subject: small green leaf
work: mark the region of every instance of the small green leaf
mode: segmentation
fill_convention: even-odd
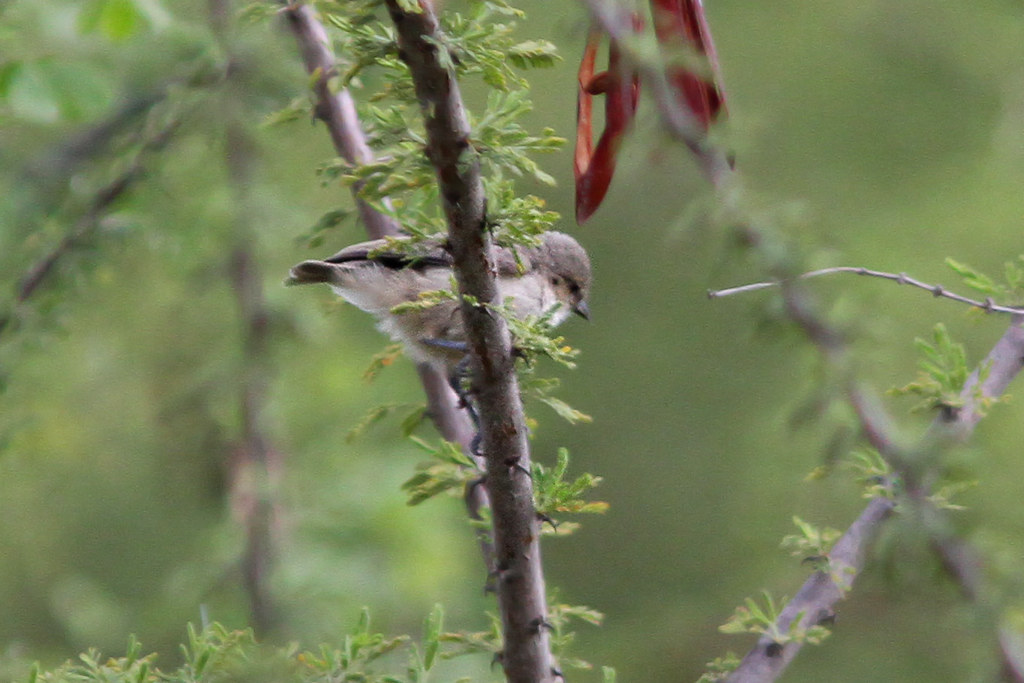
[[[424,628],[424,642],[423,669],[428,671],[432,668],[440,646],[440,638],[442,630],[444,613],[441,604],[436,604],[425,621]]]

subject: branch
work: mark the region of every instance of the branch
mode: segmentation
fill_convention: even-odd
[[[487,308],[500,305],[492,246],[486,224],[484,190],[478,157],[469,142],[470,129],[454,73],[446,65],[452,61],[442,53],[444,40],[429,2],[420,2],[417,12],[406,11],[398,0],[385,0],[398,36],[399,55],[409,67],[425,123],[427,138],[426,154],[435,169],[448,225],[456,279],[462,299],[461,310],[467,333],[475,395],[479,409],[482,450],[487,463],[486,485],[491,499],[497,567],[497,592],[504,633],[503,665],[507,680],[519,683],[552,681],[554,674],[545,624],[547,609],[540,555],[538,522],[533,504],[527,433],[507,322]]]
[[[943,297],[989,312],[1005,313],[1015,315],[1024,314],[1024,308],[1003,306],[995,304],[992,298],[988,296],[983,302],[951,292],[938,284],[930,285],[902,273],[897,274],[851,266],[838,266],[807,272],[799,275],[796,279],[803,280],[830,274],[849,273],[864,276],[877,277],[929,291],[935,297]],[[766,281],[719,290],[710,290],[706,293],[709,299],[720,298],[780,286],[781,281]]]
[[[257,223],[250,194],[253,164],[257,153],[256,142],[246,129],[237,102],[247,84],[244,80],[249,71],[232,38],[232,0],[207,0],[211,27],[229,63],[223,100],[217,108],[225,130],[224,160],[229,188],[233,194],[232,239],[234,243],[225,270],[235,299],[241,330],[241,365],[237,379],[240,434],[227,462],[231,510],[244,534],[244,545],[239,562],[243,584],[249,603],[251,624],[257,635],[266,636],[278,622],[279,614],[269,582],[277,556],[280,513],[277,497],[284,459],[265,427],[264,419],[270,375],[268,352],[271,339],[270,311],[266,302],[262,273],[253,246],[257,241],[252,226]]]
[[[15,289],[14,302],[15,309],[33,296],[38,290],[53,274],[58,264],[88,240],[96,231],[105,212],[125,194],[144,173],[145,169],[144,161],[150,152],[157,151],[166,146],[178,128],[181,119],[173,117],[151,136],[144,140],[127,167],[111,181],[96,192],[86,212],[76,221],[71,229],[60,242],[28,269],[19,279]],[[0,318],[0,334],[4,331],[17,313],[13,311]]]
[[[786,250],[765,226],[751,225],[738,205],[740,183],[724,150],[716,149],[704,134],[695,116],[673,98],[663,67],[631,47],[630,18],[613,0],[583,0],[594,19],[652,87],[663,125],[695,153],[711,183],[738,220],[737,234],[763,257],[776,281],[709,293],[710,298],[780,285],[787,314],[819,349],[829,365],[847,374],[851,362],[843,336],[817,314],[810,299],[799,285],[799,280],[832,272],[852,272],[895,280],[988,311],[1013,314],[1013,323],[966,384],[961,394],[965,405],[958,410],[942,411],[929,431],[940,429],[945,437],[968,438],[981,416],[976,388],[984,367],[987,375],[980,392],[983,398],[999,397],[1024,364],[1024,333],[1021,329],[1023,309],[997,306],[990,300],[981,303],[904,276],[853,268],[828,269],[800,276],[790,272]],[[829,554],[842,574],[843,587],[836,586],[833,578],[818,572],[809,578],[775,624],[775,633],[786,633],[795,619],[803,629],[831,616],[835,604],[850,587],[859,572],[866,549],[875,532],[894,507],[891,499],[874,498]],[[927,504],[937,516],[940,511],[921,497],[924,492],[912,478],[918,477],[907,456],[914,451],[899,447],[891,421],[880,402],[850,377],[845,379],[847,399],[855,410],[865,437],[886,458],[901,477],[912,499]],[[776,680],[803,645],[793,640],[783,646],[764,636],[727,680],[747,683]],[[980,602],[978,557],[968,544],[948,535],[932,535],[937,552],[969,598]],[[1024,665],[1016,654],[1009,633],[1003,628],[999,641],[1005,679],[1024,682]],[[927,433],[919,444],[925,448],[935,445]]]
[[[316,116],[326,124],[336,152],[350,163],[363,164],[374,162],[374,155],[367,143],[350,92],[343,88],[334,93],[329,85],[330,76],[336,72],[336,61],[326,32],[310,5],[290,3],[282,10],[302,52],[307,72],[318,77],[314,88]],[[472,456],[470,447],[476,434],[466,413],[458,408],[458,400],[442,373],[432,366],[419,364],[417,371],[426,396],[429,414],[442,438],[461,445],[464,451]],[[375,239],[401,233],[401,228],[394,219],[377,211],[357,196],[361,185],[355,184],[352,189],[368,236]],[[480,519],[480,510],[489,506],[486,491],[483,486],[469,486],[466,492],[467,507],[471,518]],[[486,568],[489,576],[495,571],[494,552],[485,533],[479,535]],[[389,200],[384,198],[385,205],[390,206]]]
[[[315,99],[315,116],[325,123],[337,153],[349,163],[355,165],[363,165],[374,161],[374,154],[367,143],[358,118],[353,98],[347,88],[332,88],[331,79],[337,75],[336,59],[332,51],[326,30],[318,20],[312,6],[300,3],[287,3],[283,12],[299,44],[307,72],[316,79],[313,88]],[[396,220],[377,211],[358,195],[365,183],[353,184],[353,193],[361,218],[369,236],[374,239],[400,234],[401,230]],[[383,204],[391,209],[390,201],[385,199]]]
[[[862,567],[866,551],[878,527],[890,515],[895,503],[887,498],[874,498],[857,519],[836,543],[829,554],[829,572],[818,571],[811,575],[781,613],[775,624],[778,633],[787,633],[795,621],[799,629],[805,629],[818,624],[830,622],[835,616],[834,605],[845,596]],[[775,680],[795,657],[804,643],[797,641],[788,642],[782,648],[767,634],[761,636],[754,648],[746,655],[739,666],[726,680],[730,683],[758,683]],[[843,581],[842,587],[837,582],[837,578]]]
[[[806,628],[834,615],[835,605],[849,590],[860,571],[865,551],[880,525],[886,520],[894,504],[889,498],[874,498],[829,553],[831,573],[816,572],[807,579],[795,597],[784,609],[776,623],[776,632],[785,633],[797,618],[800,628]],[[981,364],[973,372],[959,395],[965,405],[957,411],[943,411],[933,422],[929,432],[936,429],[964,440],[971,435],[980,418],[979,400],[999,398],[1024,366],[1024,316],[1018,315]],[[777,679],[800,650],[803,643],[792,641],[780,648],[769,636],[762,636],[726,681],[730,683],[760,683]],[[969,544],[946,534],[939,535],[933,530],[933,545],[950,574],[961,586],[968,598],[977,601],[981,600],[980,560]],[[873,427],[865,430],[873,444],[905,479],[913,476],[908,463],[889,435],[891,431],[880,424],[864,395],[855,391],[849,396],[863,423]],[[1001,631],[999,644],[1004,670],[1015,676],[1006,680],[1024,680],[1024,671],[1014,655],[1007,633]],[[934,513],[938,512],[929,501],[917,500]],[[987,368],[985,378],[979,387],[981,368]],[[837,586],[833,576],[841,577],[844,586]],[[925,445],[932,442],[927,433],[921,440]]]
[[[336,62],[326,31],[311,6],[303,4],[288,4],[282,11],[299,45],[308,74],[318,76],[314,87],[316,117],[325,123],[337,153],[352,164],[366,164],[374,161],[374,156],[366,141],[351,95],[345,87],[334,93],[329,85],[330,78],[336,71]],[[461,444],[468,452],[473,436],[472,426],[464,413],[457,408],[457,399],[443,375],[429,366],[421,365],[417,368],[428,400],[429,413],[444,439]],[[368,235],[374,239],[401,234],[401,229],[396,220],[377,211],[357,196],[361,185],[354,184],[352,190]],[[386,197],[385,204],[390,204]]]

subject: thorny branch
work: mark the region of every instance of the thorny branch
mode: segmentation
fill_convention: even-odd
[[[835,604],[845,596],[861,568],[865,552],[881,524],[887,519],[895,504],[890,498],[874,498],[829,553],[830,573],[816,572],[807,579],[792,601],[785,607],[776,623],[778,632],[786,632],[797,617],[804,629],[834,616]],[[967,439],[980,419],[978,400],[998,398],[1021,370],[1024,359],[1024,330],[1020,326],[1024,319],[1018,316],[979,367],[988,367],[980,387],[981,372],[976,369],[965,384],[960,396],[965,405],[959,410],[942,412],[934,421],[929,432],[937,430],[960,439]],[[924,497],[928,494],[912,484],[917,478],[901,449],[896,446],[887,427],[878,427],[878,420],[862,418],[875,410],[862,394],[854,393],[850,397],[874,446],[885,456],[902,480],[907,491],[932,519],[941,512]],[[802,647],[802,643],[794,641],[779,649],[769,636],[763,636],[728,679],[729,683],[758,683],[777,679]],[[981,562],[970,545],[932,526],[933,545],[951,575],[962,587],[968,599],[981,602],[980,578],[976,569]],[[1013,673],[1007,680],[1023,680],[1024,670],[1010,648],[1007,633],[1001,633],[1000,648],[1004,671]],[[837,569],[841,573],[843,586],[836,584]],[[926,434],[922,441],[930,444],[930,436]]]
[[[447,65],[453,60],[441,53],[445,42],[430,3],[421,1],[415,13],[405,9],[409,2],[386,0],[386,6],[397,31],[400,58],[409,66],[427,132],[426,154],[435,169],[448,225],[456,279],[462,299],[461,311],[467,332],[475,396],[479,410],[482,449],[487,462],[486,484],[491,502],[497,569],[497,592],[505,643],[501,659],[507,680],[517,683],[553,681],[554,673],[546,624],[547,608],[540,554],[538,522],[533,502],[527,433],[509,331],[504,317],[493,315],[488,307],[500,304],[490,236],[486,226],[484,189],[479,159],[469,142],[470,129],[455,75]]]
[[[743,241],[763,256],[776,281],[709,293],[713,297],[779,285],[787,315],[819,349],[828,364],[843,373],[847,398],[856,413],[865,438],[884,456],[901,479],[909,501],[925,509],[933,520],[942,513],[926,498],[927,492],[917,485],[919,476],[904,450],[896,441],[892,422],[879,401],[849,375],[849,354],[843,336],[823,319],[802,287],[801,279],[831,272],[851,272],[890,279],[986,310],[1013,314],[1011,325],[984,362],[985,378],[980,387],[980,396],[990,399],[998,397],[1021,370],[1024,359],[1023,311],[996,305],[991,301],[978,302],[907,277],[855,268],[830,269],[801,276],[792,272],[778,256],[777,241],[769,230],[740,217],[735,228]],[[729,210],[739,217],[745,214],[737,204],[739,179],[726,154],[707,139],[695,116],[672,97],[663,66],[654,60],[646,60],[633,48],[629,15],[612,0],[582,0],[595,20],[652,88],[662,121],[668,132],[692,149],[710,181]],[[887,498],[875,498],[835,545],[829,559],[844,572],[843,586],[836,586],[833,578],[818,572],[810,577],[776,622],[774,632],[785,632],[797,617],[804,628],[831,617],[835,603],[849,590],[860,569],[867,546],[895,505]],[[968,598],[981,603],[979,557],[969,544],[946,533],[937,533],[935,523],[929,529],[937,553]],[[751,683],[776,680],[803,644],[793,641],[781,648],[765,635],[747,655],[727,681]],[[962,391],[963,408],[940,413],[920,446],[935,447],[932,431],[947,438],[968,438],[980,418],[978,384],[983,374],[976,369]],[[1003,628],[998,639],[1005,679],[1024,682],[1024,665],[1016,653],[1009,633]]]

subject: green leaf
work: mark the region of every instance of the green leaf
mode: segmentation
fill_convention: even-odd
[[[110,40],[117,42],[125,40],[136,34],[145,24],[146,18],[137,5],[133,0],[95,0],[85,6],[79,15],[78,26],[80,31],[85,34],[98,32]]]
[[[419,3],[419,0],[397,0],[398,6],[403,10],[410,13],[418,14],[422,13],[422,8]]]
[[[994,296],[1000,295],[1003,291],[990,277],[963,263],[957,261],[951,258],[947,258],[946,263],[952,270],[962,277],[965,284],[970,287],[987,295]]]
[[[546,68],[553,67],[561,58],[557,53],[557,48],[553,43],[543,40],[532,40],[519,43],[510,47],[506,53],[509,60],[519,68]]]
[[[557,414],[571,424],[575,424],[581,422],[589,423],[593,421],[592,417],[572,407],[560,399],[548,396],[543,396],[538,399],[554,410]]]
[[[424,628],[424,642],[423,669],[429,671],[432,667],[439,651],[443,622],[444,613],[441,605],[436,603],[425,621]]]

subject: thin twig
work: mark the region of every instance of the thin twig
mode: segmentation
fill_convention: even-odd
[[[892,273],[860,267],[846,266],[837,266],[807,272],[799,275],[796,279],[803,280],[833,274],[847,273],[884,279],[918,288],[929,292],[935,297],[947,298],[990,313],[994,312],[1015,315],[1024,314],[1024,308],[997,305],[990,296],[982,301],[969,298],[947,290],[942,285],[926,283],[902,273]],[[710,300],[780,286],[782,281],[766,281],[718,290],[710,290],[706,293]]]
[[[480,422],[481,444],[487,464],[486,486],[490,495],[497,568],[496,587],[505,643],[501,659],[507,681],[518,683],[540,683],[553,680],[554,674],[546,624],[547,608],[540,554],[538,522],[533,502],[527,432],[508,326],[504,318],[490,312],[500,301],[495,275],[493,251],[486,223],[484,190],[479,158],[470,144],[470,128],[455,75],[446,65],[453,60],[439,52],[446,48],[430,3],[420,2],[417,12],[408,12],[398,0],[386,0],[386,5],[396,29],[400,56],[409,68],[427,131],[426,155],[434,167],[448,225],[455,275],[462,299],[461,311],[466,329]]]
[[[54,273],[58,264],[70,254],[89,240],[100,226],[102,217],[134,184],[145,172],[145,161],[149,153],[163,149],[172,138],[180,123],[179,117],[172,117],[158,131],[144,140],[126,168],[94,195],[88,208],[67,233],[53,248],[31,266],[18,280],[14,294],[14,305],[15,309],[33,296],[38,290]],[[18,313],[13,309],[8,316],[0,318],[0,334]]]

